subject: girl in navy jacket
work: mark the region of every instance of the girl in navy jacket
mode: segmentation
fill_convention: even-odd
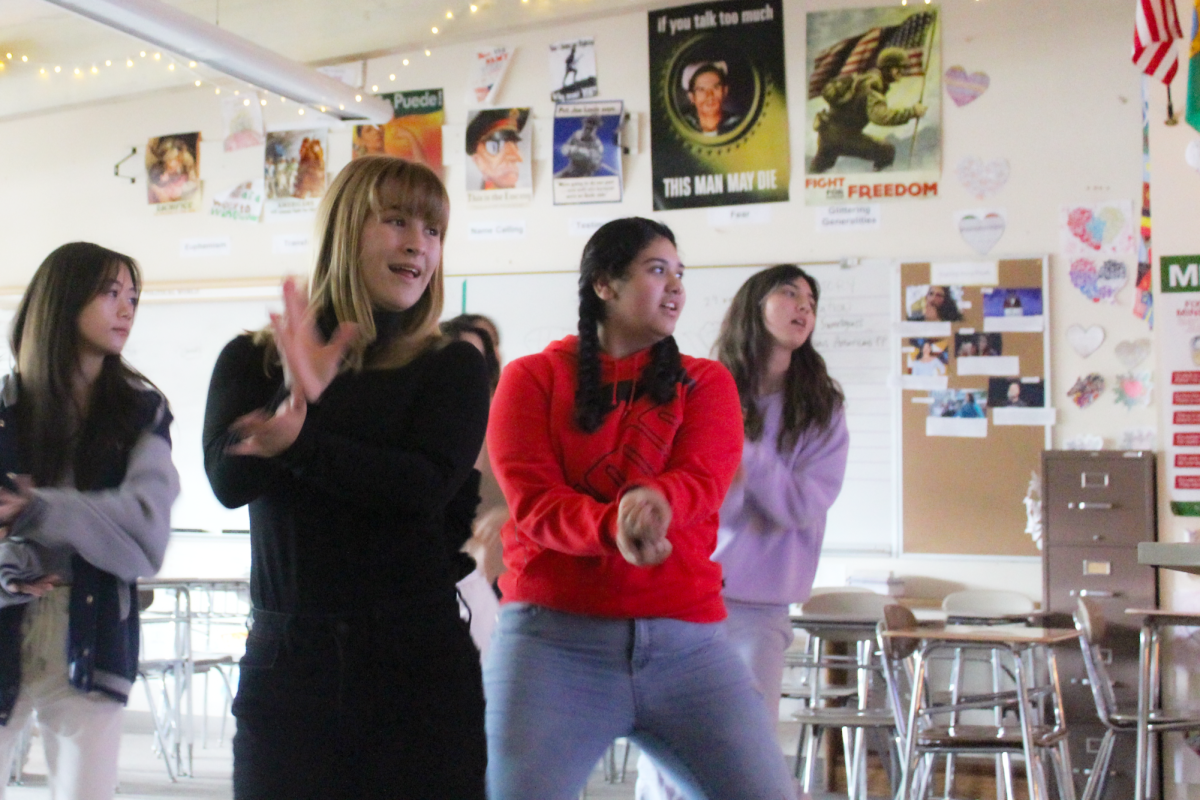
[[[32,713],[36,713],[45,745],[52,796],[74,800],[110,799],[115,791],[123,705],[136,674],[138,653],[137,578],[153,576],[161,565],[169,534],[169,510],[179,491],[178,476],[171,462],[169,431],[171,416],[165,399],[120,357],[134,320],[141,282],[138,268],[130,257],[81,241],[62,246],[49,255],[31,280],[14,319],[11,342],[17,370],[0,384],[0,469],[5,476],[0,493],[0,652],[0,765],[8,765],[18,736]]]

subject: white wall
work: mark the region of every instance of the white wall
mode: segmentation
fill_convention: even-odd
[[[805,11],[865,4],[835,0],[784,0],[793,164],[792,202],[771,205],[768,225],[711,229],[704,209],[660,213],[676,232],[687,264],[747,264],[869,256],[927,259],[969,259],[976,255],[958,236],[953,214],[959,209],[993,205],[1007,209],[1008,229],[992,256],[1023,256],[1057,252],[1060,208],[1063,204],[1118,199],[1138,201],[1141,187],[1140,79],[1129,60],[1133,9],[1130,0],[948,0],[943,3],[943,63],[988,72],[992,85],[980,99],[961,109],[945,101],[943,178],[938,199],[887,203],[879,231],[848,235],[816,233],[814,209],[803,205],[803,120]],[[20,286],[50,249],[72,239],[93,239],[136,256],[150,282],[267,277],[308,271],[308,257],[272,255],[274,235],[307,230],[307,222],[247,225],[196,214],[154,218],[144,201],[144,178],[132,186],[113,177],[112,164],[151,136],[199,129],[203,134],[201,169],[209,196],[257,174],[260,156],[252,151],[222,152],[219,102],[208,88],[186,89],[0,124],[0,215],[6,235],[0,238],[0,285]],[[532,105],[539,132],[550,130],[548,43],[580,35],[595,36],[601,97],[624,100],[629,111],[648,113],[646,13],[638,11],[489,40],[391,56],[370,61],[367,80],[384,90],[445,87],[448,125],[465,126],[467,65],[476,45],[505,44],[517,52],[497,104]],[[454,208],[446,251],[449,274],[568,269],[575,265],[584,240],[567,235],[571,218],[652,214],[649,149],[626,159],[626,196],[622,204],[564,207],[551,205],[549,162],[536,161],[534,202],[526,208],[474,211],[466,206],[462,160],[445,169]],[[1157,425],[1155,409],[1125,410],[1107,397],[1085,411],[1077,410],[1064,393],[1077,376],[1094,370],[1111,377],[1121,370],[1112,349],[1119,340],[1147,337],[1147,326],[1131,315],[1132,287],[1125,288],[1116,306],[1093,305],[1071,286],[1064,263],[1055,257],[1051,267],[1052,401],[1060,410],[1055,443],[1084,432],[1103,435],[1111,448],[1126,428]],[[1180,175],[1182,146],[1193,132],[1154,125],[1156,146],[1165,149],[1155,176],[1155,252],[1193,252],[1200,244],[1193,222],[1197,175]],[[945,575],[968,585],[1007,585],[1040,596],[1040,566],[1036,559],[1017,560],[999,573],[994,563],[901,559],[882,562],[901,573]],[[957,183],[953,166],[964,156],[1009,158],[1012,178],[1000,194],[981,203]],[[466,223],[473,219],[522,219],[529,226],[527,239],[513,242],[467,242]],[[1073,322],[1103,325],[1108,335],[1106,346],[1085,362],[1065,345],[1065,328]],[[230,258],[184,259],[179,254],[181,238],[231,236],[233,253]],[[331,170],[349,160],[350,130],[342,127],[329,134]],[[294,105],[274,103],[267,108],[269,123],[296,119]],[[832,578],[854,567],[832,558],[821,570]],[[134,158],[122,172],[143,175]],[[446,141],[447,151],[461,153],[459,141]],[[648,144],[648,126],[643,115],[642,140]]]

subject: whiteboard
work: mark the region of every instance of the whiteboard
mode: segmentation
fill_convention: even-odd
[[[888,371],[900,356],[889,311],[899,305],[895,263],[880,261],[846,267],[836,264],[803,265],[821,283],[822,295],[814,342],[845,391],[851,441],[845,485],[829,516],[825,550],[835,552],[893,553],[898,541],[896,386]],[[224,509],[213,495],[204,472],[201,439],[208,384],[215,361],[226,342],[245,331],[264,327],[270,310],[280,308],[278,286],[214,287],[189,290],[145,291],[124,356],[159,387],[170,401],[175,420],[172,431],[174,461],[180,473],[182,490],[171,515],[175,530],[248,531],[248,509]],[[486,314],[499,324],[505,360],[541,351],[551,341],[576,331],[578,272],[446,277],[444,318],[467,311]],[[684,354],[709,358],[728,304],[741,284],[762,266],[689,268],[686,275],[687,302],[676,329],[676,338]],[[3,309],[0,316],[6,330],[12,309]]]
[[[826,552],[893,553],[898,545],[898,499],[897,390],[891,368],[899,354],[891,312],[898,302],[897,263],[890,261],[865,261],[849,268],[840,264],[802,265],[819,283],[822,291],[814,344],[845,391],[850,444],[846,478],[841,495],[829,512],[825,543]],[[550,341],[577,331],[577,271],[516,275],[468,276],[447,284],[447,311],[458,301],[454,311],[486,314],[496,321],[501,333],[503,355],[506,360],[541,351]],[[687,300],[674,335],[683,354],[710,358],[722,319],[734,294],[746,279],[764,266],[688,268],[685,277]]]

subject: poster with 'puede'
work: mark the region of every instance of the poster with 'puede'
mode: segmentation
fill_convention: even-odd
[[[649,35],[653,193],[655,210],[662,210],[788,201],[790,166],[781,0],[729,0],[663,9],[649,13]]]

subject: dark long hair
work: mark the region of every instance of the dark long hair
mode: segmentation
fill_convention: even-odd
[[[475,322],[481,315],[462,314],[449,320],[443,321],[439,324],[440,330],[442,335],[454,340],[462,340],[464,335],[471,334],[478,336],[483,345],[483,354],[487,369],[490,389],[494,393],[498,384],[500,369],[495,343],[489,330]]]
[[[92,243],[76,242],[58,247],[43,261],[27,287],[12,324],[10,343],[17,366],[19,397],[17,408],[19,454],[23,465],[38,486],[49,486],[61,481],[71,466],[77,489],[97,488],[106,458],[114,452],[127,452],[138,438],[139,394],[136,383],[149,383],[118,355],[105,356],[86,408],[81,407],[74,393],[80,347],[78,320],[83,309],[118,275],[122,266],[127,268],[136,291],[141,292],[140,271],[132,258]]]
[[[631,217],[611,221],[600,227],[591,237],[583,250],[579,282],[578,361],[577,387],[575,397],[575,422],[585,433],[597,430],[613,407],[610,395],[602,391],[599,328],[605,317],[605,302],[595,293],[594,284],[601,278],[616,279],[623,278],[638,254],[657,239],[664,238],[675,245],[675,237],[667,226],[649,219]],[[674,337],[666,337],[652,346],[650,359],[639,377],[639,383],[658,405],[675,399],[678,383],[684,377],[681,359]]]
[[[757,273],[747,280],[737,292],[723,321],[715,348],[718,359],[731,371],[737,386],[743,413],[745,436],[755,442],[762,438],[764,421],[756,400],[773,341],[763,319],[763,307],[768,295],[780,285],[799,279],[806,280],[812,292],[815,311],[819,301],[819,284],[813,277],[795,265],[786,264],[772,267]],[[793,351],[784,381],[783,419],[776,447],[782,452],[793,448],[799,435],[811,427],[826,428],[834,414],[844,404],[844,395],[838,383],[829,375],[824,359],[815,349],[811,334],[803,345]]]

